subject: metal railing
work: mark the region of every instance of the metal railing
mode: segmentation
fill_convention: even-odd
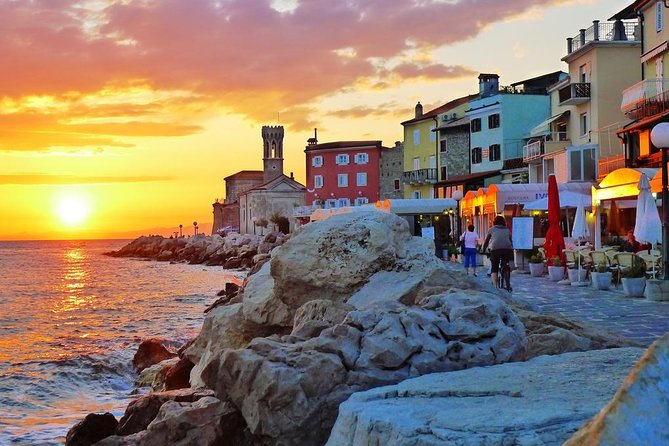
[[[543,146],[543,140],[538,140],[528,144],[523,147],[523,161],[528,162],[536,159],[541,158],[544,153]]]
[[[640,41],[640,36],[637,36],[637,21],[603,22],[597,21],[593,21],[593,25],[586,29],[581,29],[577,35],[571,38],[567,39],[568,43],[568,54],[576,51],[591,42],[598,41]]]
[[[621,105],[621,111],[631,119],[636,120],[662,113],[669,110],[669,79],[659,78],[643,80],[624,90]]]
[[[426,169],[422,169],[404,172],[403,175],[403,182],[406,184],[437,183],[437,168],[428,168]]]
[[[598,160],[598,174],[599,178],[603,178],[610,173],[620,168],[625,168],[625,159],[624,155],[615,155],[617,156],[612,156],[601,159]]]
[[[572,83],[564,87],[559,90],[559,98],[560,104],[564,104],[570,102],[583,102],[589,100],[590,96],[590,83]]]

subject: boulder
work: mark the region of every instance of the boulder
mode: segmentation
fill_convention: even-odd
[[[293,323],[293,328],[290,335],[305,339],[318,336],[323,329],[342,323],[349,312],[355,310],[354,306],[347,304],[334,302],[329,300],[318,299],[306,303],[296,311]]]
[[[103,414],[89,413],[86,417],[71,428],[67,433],[65,443],[68,446],[89,446],[109,436],[113,435],[118,424],[118,420],[109,412]]]
[[[170,352],[164,345],[164,341],[156,338],[150,338],[142,341],[139,346],[138,349],[133,358],[132,363],[137,371],[141,371],[146,368],[165,360],[177,356],[176,353]]]
[[[351,311],[342,323],[322,331],[318,337],[306,340],[296,339],[292,336],[254,339],[246,349],[225,351],[221,357],[213,359],[202,373],[203,380],[221,398],[228,397],[239,408],[252,434],[268,439],[268,444],[299,445],[323,444],[337,415],[337,406],[354,392],[378,386],[396,383],[411,377],[441,371],[456,370],[517,360],[524,357],[525,329],[508,307],[494,295],[463,291],[426,297],[421,300],[418,307],[407,307],[397,303],[394,309]]]
[[[194,365],[191,361],[186,358],[180,358],[178,362],[172,367],[167,370],[164,376],[164,386],[165,390],[171,390],[187,388],[190,386],[190,373]]]
[[[612,398],[597,415],[586,424],[567,442],[564,446],[591,445],[663,445],[669,442],[669,375],[669,334],[665,334],[648,348]]]
[[[140,397],[130,402],[123,416],[119,421],[116,430],[116,434],[124,436],[136,433],[145,430],[151,422],[155,419],[161,406],[167,401],[186,402],[192,402],[204,397],[212,396],[213,392],[209,390],[205,390],[183,389],[163,392],[151,393]]]
[[[148,386],[154,391],[159,391],[166,390],[165,379],[168,371],[179,362],[179,357],[174,357],[150,366],[142,370],[135,382],[135,386],[143,387]]]
[[[629,369],[644,351],[637,348],[623,348],[538,357],[528,362],[504,364],[445,373],[436,373],[405,381],[398,384],[354,394],[339,407],[339,415],[326,445],[409,445],[434,446],[447,444],[462,445],[560,445],[587,419],[598,412],[604,402],[611,397]],[[613,441],[605,444],[662,444],[654,442]]]

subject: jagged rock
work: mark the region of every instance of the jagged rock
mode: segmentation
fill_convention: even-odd
[[[354,392],[377,386],[395,383],[421,374],[460,369],[517,360],[524,356],[525,342],[524,327],[504,303],[493,295],[460,292],[426,297],[420,301],[420,307],[407,307],[397,304],[395,309],[380,311],[350,311],[343,323],[322,331],[318,337],[304,341],[273,338],[269,339],[259,338],[253,340],[245,350],[225,350],[224,355],[211,361],[202,375],[206,383],[221,398],[228,396],[240,410],[252,434],[271,439],[269,444],[298,445],[323,444],[335,419],[338,405]]]
[[[290,310],[280,299],[276,299],[274,293],[275,282],[270,273],[271,263],[266,263],[245,286],[243,290],[243,313],[245,318],[257,324],[280,326],[287,326],[292,324],[293,315]]]
[[[570,320],[558,315],[541,314],[519,308],[513,308],[527,330],[528,345],[526,360],[542,355],[554,355],[568,352],[585,351],[622,347],[643,347],[639,343],[628,340],[604,329],[586,325],[576,321]]]
[[[648,348],[611,400],[597,415],[586,424],[567,442],[564,446],[599,445],[661,445],[668,444],[669,438],[669,373],[669,334],[665,334]]]
[[[154,420],[159,410],[164,403],[168,401],[187,402],[192,402],[204,397],[212,396],[213,392],[209,390],[182,389],[163,392],[151,393],[138,398],[129,403],[123,416],[119,421],[116,430],[116,434],[124,436],[136,433],[146,429],[150,423]]]
[[[557,356],[542,356],[527,362],[505,364],[446,373],[436,373],[405,381],[395,385],[354,394],[339,407],[339,415],[326,445],[410,445],[433,446],[450,444],[457,445],[560,445],[589,417],[597,413],[604,402],[610,398],[628,370],[641,354],[643,349],[624,348],[587,352],[569,353]],[[663,444],[655,442],[613,441],[605,444]],[[667,414],[665,405],[663,424]]]
[[[141,371],[150,366],[171,358],[177,356],[176,353],[170,352],[164,345],[164,341],[156,338],[143,340],[140,344],[133,358],[132,363],[137,371]]]
[[[65,443],[68,446],[89,446],[109,436],[113,435],[118,424],[118,420],[109,412],[102,414],[90,413],[84,419],[72,427],[67,433]]]
[[[141,371],[135,383],[139,387],[149,386],[154,391],[161,391],[166,390],[166,385],[165,381],[168,370],[175,366],[179,361],[179,357],[174,357],[150,366]]]
[[[181,358],[175,365],[166,371],[164,379],[165,390],[171,390],[187,388],[190,386],[189,380],[190,378],[190,373],[194,365],[191,361],[186,358]]]
[[[290,335],[305,339],[311,338],[319,335],[321,331],[327,328],[343,322],[347,314],[356,309],[352,305],[334,302],[329,300],[318,299],[306,303],[296,311],[293,323],[293,329]]]

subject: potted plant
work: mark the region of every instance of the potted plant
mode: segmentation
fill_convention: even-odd
[[[529,265],[530,273],[532,277],[542,277],[544,270],[543,257],[538,253],[531,256],[529,260]]]
[[[563,269],[562,262],[559,256],[554,256],[550,258],[550,262],[548,268],[548,276],[551,281],[557,282],[563,279],[564,273]]]
[[[610,288],[612,281],[612,274],[608,267],[607,263],[603,261],[599,261],[594,267],[593,271],[591,272],[592,284],[595,289],[600,290],[607,290]]]
[[[571,283],[580,283],[584,282],[587,274],[587,272],[583,267],[583,259],[581,255],[577,255],[576,260],[573,264],[569,266],[568,272],[568,278]]]
[[[626,294],[631,297],[642,297],[645,289],[645,270],[646,272],[645,263],[639,258],[635,256],[632,259],[632,265],[621,272],[623,289]]]

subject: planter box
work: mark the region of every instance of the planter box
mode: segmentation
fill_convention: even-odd
[[[584,282],[586,278],[587,272],[585,269],[568,269],[568,275],[569,281],[573,283],[576,282]]]
[[[549,280],[554,281],[552,282],[557,282],[563,279],[563,271],[564,271],[562,266],[548,266],[548,274]]]
[[[542,263],[529,263],[529,267],[530,273],[532,277],[540,277],[543,275],[544,271],[544,264]]]
[[[644,293],[646,278],[622,278],[623,289],[626,294],[631,297],[642,297]]]
[[[593,288],[600,290],[608,290],[612,283],[612,272],[597,273],[599,272],[591,272],[592,284]]]

